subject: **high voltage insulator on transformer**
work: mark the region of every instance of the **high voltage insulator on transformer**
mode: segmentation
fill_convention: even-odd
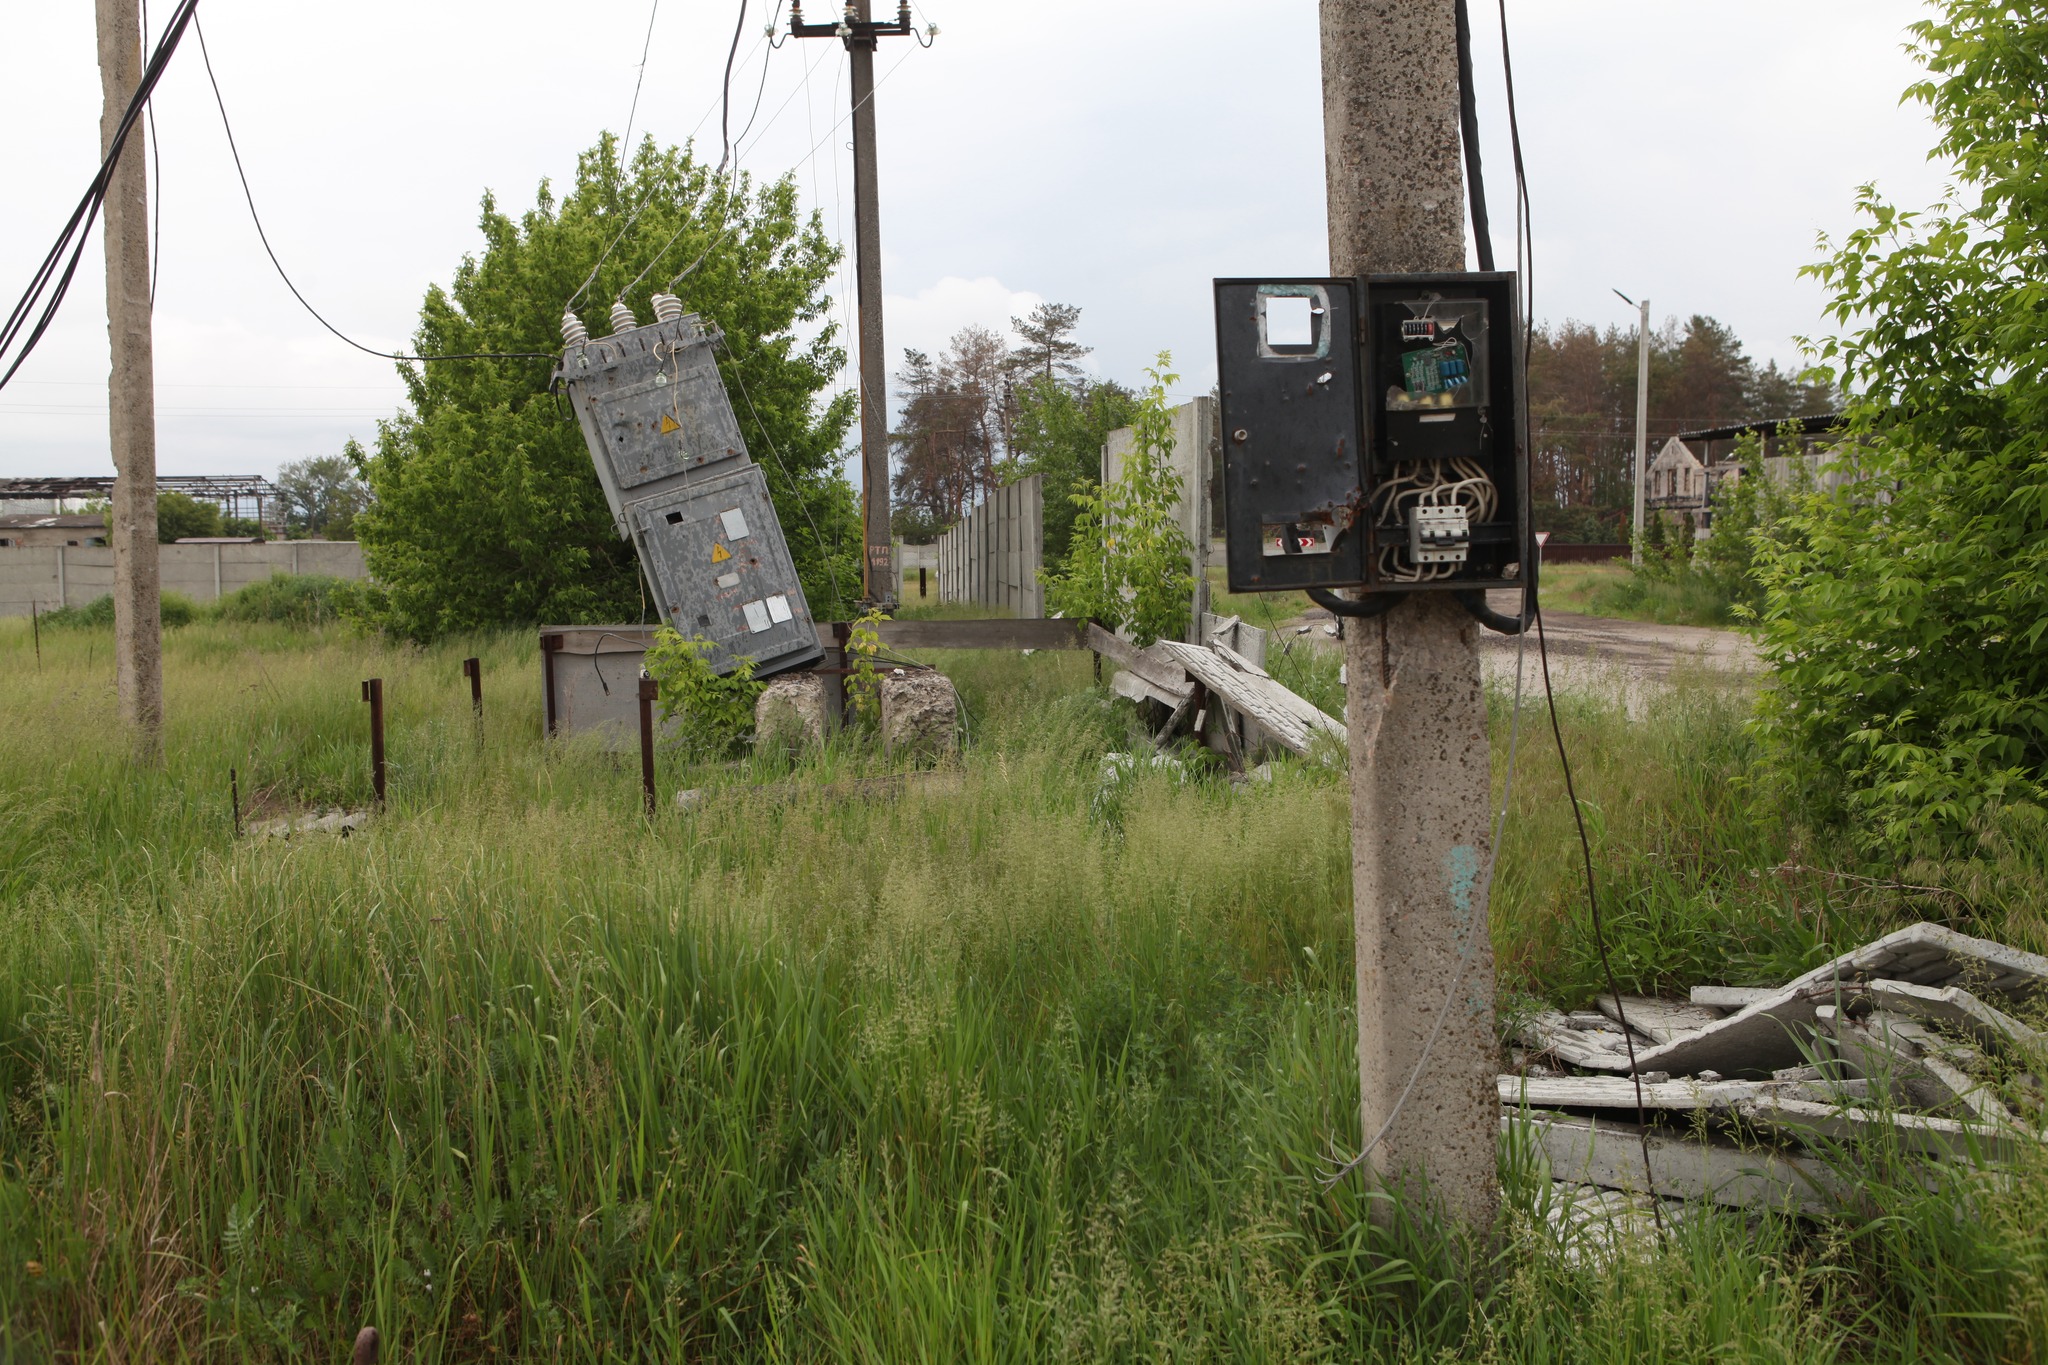
[[[576,346],[589,342],[590,336],[587,328],[573,310],[565,309],[560,325],[563,340],[566,346]]]
[[[630,306],[622,300],[618,300],[611,306],[610,313],[611,328],[615,336],[635,329],[639,324]]]
[[[668,293],[656,293],[650,298],[657,322],[670,322],[681,318],[684,314],[684,305],[678,296]]]

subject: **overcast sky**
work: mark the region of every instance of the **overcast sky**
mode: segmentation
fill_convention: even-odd
[[[1206,391],[1215,372],[1209,280],[1220,275],[1327,271],[1316,6],[1311,0],[1039,1],[1026,6],[918,0],[919,21],[941,26],[934,47],[886,39],[878,63],[886,327],[894,371],[905,346],[937,351],[961,324],[1000,326],[1041,298],[1078,305],[1099,372],[1133,383],[1155,351],[1171,349],[1186,393]],[[1819,291],[1796,271],[1817,257],[1816,235],[1847,230],[1855,187],[1866,180],[1911,207],[1936,198],[1944,177],[1925,157],[1932,129],[1898,97],[1918,71],[1901,48],[1924,5],[1904,0],[1507,0],[1534,217],[1537,316],[1629,325],[1635,315],[1610,290],[1652,299],[1655,319],[1706,312],[1731,325],[1759,359],[1798,360],[1795,337],[1822,329]],[[584,4],[370,0],[317,8],[249,0],[203,0],[199,12],[270,239],[308,297],[350,336],[390,350],[406,344],[424,289],[478,246],[477,200],[488,187],[516,214],[543,179],[569,180],[577,151],[626,126],[650,10],[647,0]],[[155,323],[160,469],[166,473],[263,473],[373,433],[403,397],[390,363],[349,350],[304,313],[272,272],[249,223],[195,41],[189,34],[159,88],[161,261]],[[12,8],[0,60],[1,293],[10,307],[93,173],[100,99],[90,3],[70,1]],[[742,164],[763,176],[791,172],[834,236],[852,237],[845,55],[832,41],[763,42],[769,12],[755,0],[742,35],[735,101],[761,107]],[[95,239],[57,325],[0,399],[0,474],[108,473],[103,260]],[[734,0],[661,0],[632,127],[717,152],[717,101]],[[1497,233],[1512,220],[1497,21],[1487,0],[1475,0],[1482,139]],[[836,292],[852,304],[850,261]]]

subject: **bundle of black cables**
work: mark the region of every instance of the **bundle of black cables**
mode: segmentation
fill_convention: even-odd
[[[94,178],[0,331],[0,388],[4,388],[32,352],[49,327],[68,290],[100,212],[130,132],[138,123],[155,87],[195,13],[198,0],[179,0],[168,20]]]

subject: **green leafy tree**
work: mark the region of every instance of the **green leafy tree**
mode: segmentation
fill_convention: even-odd
[[[1768,468],[1761,439],[1753,432],[1740,436],[1729,459],[1743,468],[1740,477],[1725,479],[1714,489],[1711,531],[1698,546],[1690,569],[1731,605],[1736,616],[1754,619],[1764,605],[1764,586],[1760,571],[1761,560],[1775,549],[1789,548],[1793,515],[1813,489],[1809,463],[1797,454],[1785,461],[1782,475]],[[1797,451],[1796,433],[1786,430],[1787,448]]]
[[[179,491],[159,492],[157,499],[159,543],[169,544],[183,538],[198,537],[217,537],[226,534],[219,506]]]
[[[684,150],[643,143],[627,168],[609,134],[579,158],[574,184],[561,199],[543,182],[534,208],[514,220],[486,193],[482,207],[483,252],[463,259],[449,287],[428,290],[414,342],[421,353],[558,352],[562,310],[596,268],[577,305],[596,335],[607,331],[606,310],[621,292],[643,322],[652,318],[650,296],[695,262],[671,290],[726,335],[718,357],[749,452],[762,468],[813,611],[831,613],[860,583],[856,499],[839,468],[856,401],[851,391],[820,397],[844,363],[825,288],[840,256],[816,215],[802,219],[790,177],[757,187],[748,176],[720,176]],[[410,408],[384,424],[362,471],[374,497],[354,527],[382,593],[384,624],[413,638],[493,625],[636,619],[644,606],[632,545],[617,538],[578,425],[549,392],[546,360],[511,359],[402,365]],[[805,342],[796,329],[822,322]]]
[[[340,455],[318,456],[282,465],[276,481],[285,496],[287,530],[299,535],[338,540],[353,539],[354,520],[368,504],[369,491],[357,472],[370,458],[357,441],[349,439]]]
[[[1079,387],[1084,382],[1084,373],[1078,361],[1093,350],[1072,339],[1082,311],[1078,306],[1049,303],[1036,305],[1025,318],[1011,317],[1011,326],[1022,344],[1007,356],[1007,367],[1019,383],[1034,379],[1050,384],[1062,382]]]
[[[2048,13],[1995,0],[1945,0],[1935,18],[1913,25],[1913,50],[1930,75],[1909,90],[1941,131],[1934,153],[1954,164],[1957,179],[1943,201],[1922,214],[1899,210],[1866,185],[1857,199],[1862,223],[1810,271],[1832,292],[1831,312],[1846,333],[1819,345],[1819,355],[1855,393],[1839,467],[1852,478],[1795,515],[1797,536],[1766,555],[1762,642],[1778,679],[1766,700],[1766,728],[1819,812],[1846,816],[1873,845],[1895,855],[1956,839],[2000,808],[2048,804],[2048,307],[2048,141],[2042,130]]]
[[[1075,495],[1091,492],[1099,481],[1102,446],[1112,431],[1132,424],[1138,412],[1137,394],[1112,380],[1073,386],[1039,375],[1018,387],[1012,446],[1022,473],[1043,475],[1045,563],[1056,569],[1065,563],[1079,510]]]
[[[1131,421],[1134,443],[1117,482],[1072,495],[1077,514],[1064,568],[1046,575],[1049,605],[1066,617],[1091,619],[1107,628],[1126,630],[1141,647],[1182,633],[1188,622],[1196,582],[1188,568],[1192,549],[1173,510],[1183,494],[1181,478],[1173,466],[1172,408],[1167,389],[1180,378],[1169,371],[1171,353],[1160,352]]]

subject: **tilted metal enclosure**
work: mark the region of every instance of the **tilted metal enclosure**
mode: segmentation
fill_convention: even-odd
[[[633,540],[659,615],[686,638],[708,641],[714,670],[729,673],[743,657],[763,676],[816,663],[823,652],[761,469],[750,460],[712,350],[720,336],[686,313],[595,340],[571,340],[556,375],[567,388],[619,535]]]

